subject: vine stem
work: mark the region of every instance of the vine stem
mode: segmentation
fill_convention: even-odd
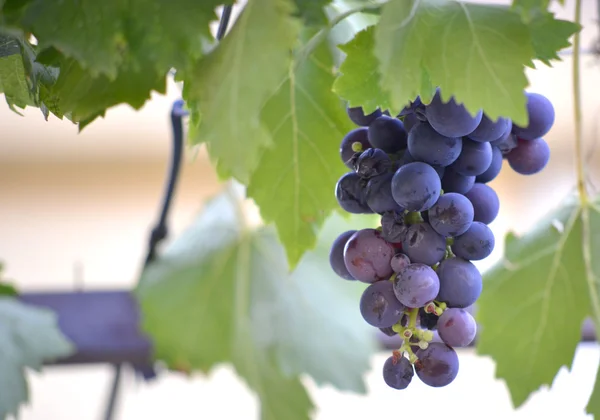
[[[574,34],[573,48],[572,81],[574,108],[575,147],[575,158],[577,178],[577,188],[581,204],[585,205],[588,201],[585,178],[585,166],[583,154],[582,119],[581,102],[580,61],[580,30]],[[576,0],[575,5],[575,23],[581,26],[582,0]]]

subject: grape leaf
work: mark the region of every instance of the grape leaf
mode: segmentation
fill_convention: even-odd
[[[595,419],[600,418],[600,364],[596,376],[596,381],[591,395],[587,406],[586,407],[586,413],[593,415]]]
[[[260,111],[265,102],[277,89],[284,79],[290,59],[290,51],[296,43],[300,28],[299,21],[289,15],[295,10],[291,0],[251,0],[246,6],[230,32],[214,50],[199,61],[193,70],[186,75],[184,95],[187,102],[197,104],[202,119],[197,129],[197,137],[191,140],[196,143],[206,142],[211,158],[220,168],[219,172],[229,174],[246,183],[257,165],[261,150],[272,142],[259,120]]]
[[[550,385],[561,366],[571,366],[575,351],[580,339],[580,333],[583,320],[588,317],[593,317],[597,327],[600,326],[600,260],[590,257],[600,253],[600,215],[598,204],[569,203],[553,213],[532,232],[518,238],[511,234],[507,235],[505,258],[486,274],[483,292],[478,303],[478,321],[481,328],[478,345],[478,353],[492,356],[497,365],[497,377],[504,379],[508,386],[513,403],[517,407],[523,404],[531,393],[543,385]]]
[[[237,371],[260,396],[263,419],[308,419],[312,404],[298,377],[302,373],[307,373],[320,383],[330,383],[339,388],[365,392],[362,374],[369,368],[369,357],[374,349],[372,329],[361,321],[357,308],[359,284],[343,281],[335,276],[328,265],[327,253],[334,229],[337,234],[349,227],[340,216],[330,219],[321,237],[317,250],[307,253],[296,271],[289,273],[284,251],[272,227],[252,228],[245,224],[237,196],[230,189],[209,202],[193,226],[172,244],[169,249],[143,272],[136,292],[143,314],[143,328],[153,338],[156,356],[172,367],[184,367],[206,372],[218,363],[231,362]]]
[[[198,57],[202,49],[202,40],[209,37],[209,23],[216,18],[214,11],[220,1],[173,0],[166,2],[158,2],[151,0],[135,0],[124,2],[117,0],[104,1],[86,0],[64,0],[58,1],[34,0],[28,4],[21,13],[20,26],[38,37],[40,48],[54,47],[74,60],[93,77],[105,75],[110,81],[118,76],[120,66],[129,60],[135,67],[135,71],[140,72],[149,63],[161,73],[174,66],[186,66],[190,57]]]
[[[546,65],[551,66],[550,60],[560,60],[557,51],[570,46],[569,38],[581,29],[581,26],[573,22],[555,19],[554,14],[545,12],[534,15],[529,25],[531,32],[533,48],[535,49],[535,58],[541,61]]]
[[[516,124],[527,124],[524,90],[527,85],[524,67],[534,56],[530,32],[516,12],[502,6],[467,3],[444,0],[390,0],[382,9],[380,22],[375,32],[375,55],[380,62],[381,86],[390,93],[390,99],[395,109],[399,109],[424,90],[423,100],[427,101],[431,95],[428,77],[432,85],[441,87],[443,100],[447,100],[452,94],[472,112],[482,109],[493,119],[503,116],[512,118]]]
[[[389,103],[388,94],[381,89],[378,62],[373,53],[375,26],[371,26],[356,34],[352,40],[339,48],[347,55],[340,68],[341,75],[334,82],[333,89],[338,95],[348,101],[350,107],[362,106],[365,113],[371,113],[378,108],[385,109],[394,109]]]
[[[14,110],[14,106],[24,109],[27,105],[34,105],[35,103],[32,97],[30,87],[27,78],[26,70],[18,41],[12,37],[0,35],[0,93],[4,93],[7,102],[10,108]]]
[[[58,328],[56,316],[48,310],[24,304],[12,297],[0,296],[0,390],[0,419],[12,415],[17,416],[19,407],[28,400],[28,390],[25,374],[27,368],[39,370],[43,362],[70,355],[73,351],[73,347],[62,334]]]
[[[298,10],[298,15],[303,18],[307,25],[314,25],[318,26],[327,24],[328,20],[325,11],[325,7],[333,0],[294,0],[295,5]]]
[[[256,170],[251,177],[247,193],[259,204],[264,221],[275,223],[279,237],[286,249],[289,265],[293,268],[306,250],[314,246],[316,239],[316,231],[332,210],[338,207],[333,191],[336,182],[346,169],[339,159],[339,144],[344,135],[353,128],[341,100],[330,90],[334,80],[331,53],[325,43],[321,43],[311,54],[300,63],[292,64],[287,78],[263,109],[261,119],[270,132],[274,142],[273,147],[264,150]]]

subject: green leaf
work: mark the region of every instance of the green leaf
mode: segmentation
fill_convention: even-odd
[[[260,396],[263,419],[308,419],[312,404],[298,377],[303,373],[309,374],[319,383],[330,383],[341,389],[364,391],[363,374],[369,367],[369,357],[375,349],[372,328],[360,321],[357,309],[359,284],[343,281],[335,276],[328,265],[328,247],[333,239],[332,232],[340,233],[349,226],[340,216],[330,219],[315,251],[307,253],[296,270],[289,274],[284,251],[272,227],[252,228],[246,225],[238,197],[230,189],[208,203],[196,222],[155,262],[144,271],[136,293],[143,313],[143,328],[154,339],[156,356],[170,366],[207,371],[221,362],[231,362],[237,371]],[[354,226],[360,227],[361,219],[354,217]],[[361,224],[372,223],[372,219],[365,218]]]
[[[14,106],[24,109],[26,106],[35,104],[31,94],[30,86],[27,79],[27,74],[20,48],[18,41],[12,37],[0,35],[0,93],[4,93],[7,102],[10,108],[14,110]]]
[[[0,296],[16,296],[18,293],[17,289],[11,284],[1,281],[0,282]]]
[[[186,66],[190,58],[197,57],[202,50],[202,38],[209,38],[209,23],[216,18],[214,10],[221,3],[216,0],[201,1],[191,0],[172,0],[168,2],[148,0],[135,0],[124,2],[117,0],[100,1],[90,0],[64,0],[58,1],[34,0],[23,10],[20,26],[38,37],[40,48],[55,47],[66,56],[75,59],[93,78],[104,74],[110,81],[118,76],[120,67],[128,61],[134,66],[135,71],[140,72],[149,62],[158,72],[163,72],[174,66]]]
[[[39,370],[43,362],[70,355],[73,351],[73,347],[62,334],[58,328],[56,316],[50,311],[21,303],[17,299],[9,297],[0,297],[0,362],[0,415],[0,419],[12,415],[17,416],[19,407],[28,400],[28,390],[25,374],[27,368]]]
[[[298,15],[301,16],[307,25],[316,26],[323,26],[327,24],[328,20],[325,11],[325,7],[333,0],[294,0],[294,2],[298,11]]]
[[[250,0],[229,33],[213,51],[198,62],[193,71],[186,75],[184,96],[187,102],[197,104],[202,119],[194,143],[206,142],[211,157],[221,168],[220,172],[229,174],[246,183],[257,165],[262,149],[270,145],[271,140],[259,119],[261,109],[265,102],[277,89],[284,79],[291,55],[290,51],[297,41],[300,27],[298,20],[289,15],[295,11],[291,0]]]
[[[354,127],[346,115],[344,105],[330,89],[334,80],[332,58],[326,43],[321,43],[316,50],[300,63],[292,64],[287,78],[263,109],[261,119],[270,132],[274,142],[273,147],[265,150],[260,158],[259,164],[248,185],[248,195],[255,200],[265,221],[275,223],[279,237],[285,247],[290,267],[294,268],[305,251],[315,245],[317,231],[332,210],[339,208],[333,192],[335,183],[346,170],[339,157],[339,144],[344,135]]]
[[[365,113],[371,113],[378,108],[385,109],[393,109],[389,102],[389,95],[381,89],[378,62],[373,53],[375,42],[374,38],[375,26],[371,26],[355,35],[351,41],[339,47],[347,55],[340,68],[341,75],[334,81],[333,91],[346,100],[351,107],[362,106]]]
[[[531,32],[533,46],[535,50],[535,58],[541,61],[546,65],[551,66],[550,60],[561,60],[556,51],[566,48],[570,46],[569,38],[581,29],[581,25],[568,21],[555,19],[553,13],[542,13],[536,14],[529,24]]]
[[[586,413],[593,415],[595,419],[600,418],[600,364],[596,376],[596,381],[591,395],[587,406],[586,407]]]
[[[375,33],[375,55],[380,62],[381,84],[384,90],[390,91],[390,99],[395,109],[399,109],[419,94],[426,103],[432,92],[431,85],[440,87],[444,101],[453,95],[473,113],[482,108],[492,120],[500,116],[512,118],[515,123],[523,125],[527,122],[524,90],[527,85],[524,67],[534,56],[531,38],[528,28],[516,12],[504,7],[442,0],[391,0],[383,6],[380,22]]]
[[[144,69],[139,69],[133,63],[127,62],[120,63],[116,79],[110,80],[105,74],[95,77],[81,66],[77,61],[60,55],[56,50],[49,53],[47,49],[43,58],[52,62],[61,69],[56,83],[41,91],[40,94],[51,111],[60,117],[67,113],[73,122],[82,122],[80,129],[98,116],[103,115],[107,108],[123,103],[129,104],[135,109],[139,109],[150,99],[152,90],[164,94],[166,90],[166,72],[160,73],[153,68],[149,61]]]
[[[571,203],[565,205],[553,213],[532,232],[518,238],[511,234],[507,236],[505,258],[485,276],[484,289],[478,303],[478,321],[481,328],[478,345],[478,353],[492,356],[497,365],[497,377],[505,379],[516,408],[524,403],[530,394],[543,385],[550,385],[561,366],[571,367],[576,347],[579,342],[582,323],[585,318],[592,317],[597,327],[600,326],[600,260],[591,257],[600,253],[600,242],[597,237],[600,230],[600,216],[598,205]]]

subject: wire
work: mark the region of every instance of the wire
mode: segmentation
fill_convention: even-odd
[[[218,31],[217,29],[216,39],[219,41],[225,36],[229,23],[232,11],[232,5],[226,5],[223,9],[219,24]]]

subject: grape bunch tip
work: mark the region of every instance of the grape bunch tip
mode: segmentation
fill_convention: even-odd
[[[424,383],[435,388],[449,385],[458,376],[459,358],[454,348],[468,346],[476,338],[477,326],[470,309],[482,292],[482,275],[471,261],[483,260],[491,254],[495,245],[494,234],[488,226],[498,216],[500,205],[498,194],[487,184],[497,177],[506,161],[511,169],[522,175],[533,175],[544,169],[550,158],[550,148],[543,138],[554,124],[555,114],[551,102],[543,95],[526,92],[529,124],[522,128],[506,118],[490,119],[482,109],[474,116],[452,98],[443,103],[439,89],[429,104],[424,104],[418,97],[394,117],[379,109],[366,115],[361,107],[346,108],[348,116],[358,127],[350,131],[341,141],[340,154],[342,161],[351,170],[340,178],[335,187],[335,194],[341,208],[350,213],[361,214],[378,213],[381,217],[381,226],[375,229],[350,230],[340,234],[331,247],[330,262],[333,271],[345,280],[368,283],[359,302],[360,313],[367,323],[389,336],[400,336],[402,344],[383,364],[383,380],[393,389],[407,389],[415,374]]]

